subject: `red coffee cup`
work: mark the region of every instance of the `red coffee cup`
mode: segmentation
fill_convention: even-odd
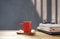
[[[25,21],[19,24],[20,30],[23,30],[25,34],[26,33],[30,33],[32,28],[32,21]]]
[[[24,33],[30,33],[32,28],[32,22],[30,21],[24,21],[23,23],[24,29]]]

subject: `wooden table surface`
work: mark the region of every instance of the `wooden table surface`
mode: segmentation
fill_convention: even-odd
[[[16,31],[17,32],[19,30],[0,30],[0,39],[60,39],[60,35],[56,35],[52,36],[54,35],[50,35],[40,32],[36,31],[36,34],[32,36],[30,35],[21,35],[23,34],[17,35]]]

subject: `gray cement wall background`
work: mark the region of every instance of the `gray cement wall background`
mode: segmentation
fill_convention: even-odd
[[[32,28],[36,28],[40,22],[40,19],[38,15],[36,9],[35,11],[35,6],[33,6],[33,4],[31,0],[0,0],[0,29],[4,29],[8,30],[12,29],[12,30],[16,29],[20,29],[19,28],[17,25],[22,22],[25,21],[32,21],[33,25],[32,24]]]
[[[32,21],[33,23],[32,28],[36,28],[42,20],[41,19],[41,10],[42,8],[43,14],[42,18],[43,16],[43,20],[47,20],[48,18],[48,22],[49,20],[55,22],[56,18],[55,19],[56,15],[56,0],[42,0],[43,1],[42,6],[44,7],[41,8],[41,0],[37,0],[36,1],[36,6],[34,1],[36,0],[4,0],[0,0],[0,29],[9,29],[7,30],[12,29],[19,29],[19,27],[17,25],[22,22],[25,21]],[[60,23],[60,0],[58,0],[57,3],[58,4],[57,7],[57,21],[59,25]],[[48,14],[47,15],[47,13],[48,13]],[[48,16],[49,17],[47,17],[47,16]]]

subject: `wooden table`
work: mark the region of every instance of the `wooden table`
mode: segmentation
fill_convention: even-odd
[[[23,34],[17,35],[16,31],[17,32],[19,30],[0,30],[0,39],[60,39],[60,35],[55,35],[57,36],[53,35],[55,36],[51,35],[50,35],[37,31],[36,30],[36,34],[32,36],[30,35],[21,35]]]

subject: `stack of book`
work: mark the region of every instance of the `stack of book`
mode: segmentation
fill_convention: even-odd
[[[43,24],[41,22],[37,28],[38,30],[50,33],[58,33],[59,32],[60,34],[60,24]]]

